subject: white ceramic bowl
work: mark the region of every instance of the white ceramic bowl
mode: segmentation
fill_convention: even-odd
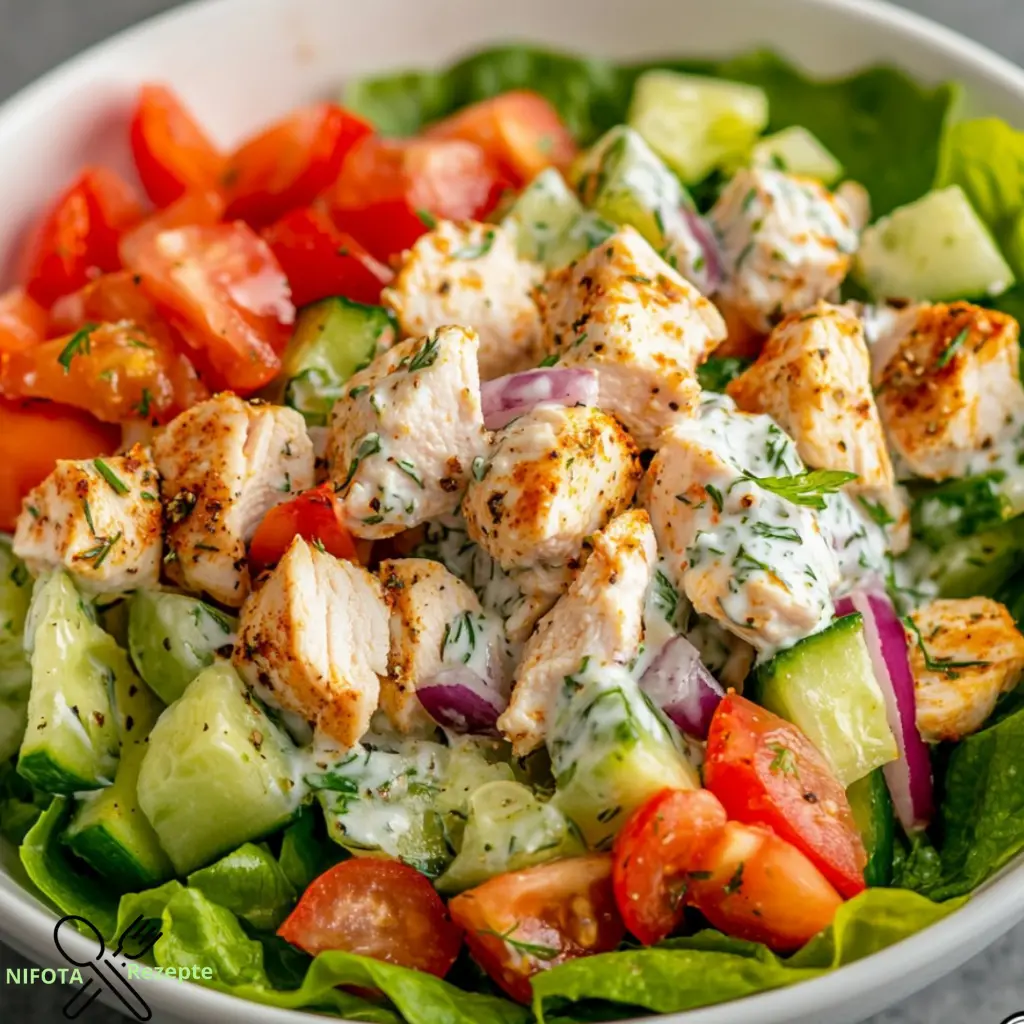
[[[310,98],[331,95],[346,76],[394,67],[441,64],[469,49],[498,41],[532,41],[613,57],[733,54],[766,45],[817,74],[834,75],[877,62],[892,62],[929,84],[955,78],[966,85],[972,109],[1024,123],[1024,72],[987,50],[914,15],[868,0],[517,0],[513,3],[454,0],[212,0],[183,7],[122,34],[60,67],[0,108],[0,284],[10,273],[22,228],[83,163],[97,159],[129,172],[126,119],[138,82],[157,79],[171,82],[224,144]],[[960,965],[1024,917],[1024,864],[1017,864],[945,921],[883,952],[817,980],[734,1003],[664,1018],[677,1024],[734,1024],[740,1018],[760,1024],[852,1024],[915,992]],[[140,990],[159,1020],[225,1024],[308,1024],[312,1015],[274,1010],[174,980],[151,980]],[[7,942],[42,963],[63,966],[53,946],[54,913],[29,893],[14,850],[0,850],[0,931]],[[81,957],[89,957],[89,943],[81,940]]]

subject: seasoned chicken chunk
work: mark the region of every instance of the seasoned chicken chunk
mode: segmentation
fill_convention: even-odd
[[[248,593],[250,581],[246,561],[246,546],[267,510],[314,485],[314,454],[302,416],[292,409],[243,400],[231,393],[221,393],[177,416],[154,440],[153,453],[160,474],[167,540],[172,558],[167,565],[167,574],[189,590],[206,593],[224,605],[239,607]]]
[[[834,293],[846,276],[858,244],[856,225],[858,219],[845,199],[829,192],[818,182],[770,169],[752,168],[739,171],[727,185],[709,215],[721,243],[726,276],[717,296],[756,330],[765,332],[789,313],[797,312]]]
[[[328,451],[331,477],[344,502],[349,527],[358,537],[386,538],[456,509],[474,466],[482,464],[489,443],[483,422],[477,362],[478,338],[474,330],[444,326],[428,336],[399,343],[351,378],[344,394],[333,408]]]
[[[92,593],[117,593],[158,585],[163,544],[158,475],[149,451],[137,444],[124,455],[86,460],[59,460],[50,475],[26,496],[16,526],[13,549],[34,575],[64,567],[83,590]]]
[[[1024,676],[1024,637],[1016,627],[1013,618],[1002,604],[985,597],[937,600],[911,613],[912,628],[907,629],[911,670],[914,677],[917,727],[927,742],[955,741],[978,730],[992,712],[999,696],[1015,688]]]
[[[641,473],[638,449],[630,436],[614,418],[596,408],[543,405],[518,418],[497,433],[491,457],[470,482],[462,507],[470,536],[486,550],[506,569],[564,565],[578,557],[584,538],[603,527],[632,501]]]
[[[986,471],[988,457],[995,454],[998,445],[1020,430],[1024,414],[1024,394],[1019,375],[1019,325],[1009,315],[963,302],[912,307],[895,317],[895,327],[873,348],[874,381],[880,415],[891,444],[898,457],[897,470],[939,481]]]
[[[390,607],[390,651],[387,677],[382,680],[381,705],[396,729],[408,733],[436,725],[417,699],[417,689],[447,670],[474,672],[481,680],[490,680],[500,687],[506,683],[501,620],[484,611],[477,596],[469,586],[436,561],[420,558],[384,560],[378,570]]]
[[[691,413],[701,394],[695,375],[696,368],[725,336],[725,324],[713,304],[669,266],[633,228],[626,226],[568,267],[551,274],[537,294],[545,331],[545,348],[563,367],[582,366],[598,371],[601,408],[619,418],[642,448],[656,447],[659,433],[679,416]]]
[[[641,487],[642,500],[649,511],[660,549],[675,580],[698,612],[717,620],[723,627],[763,651],[791,643],[826,626],[834,613],[831,592],[839,581],[839,569],[830,536],[817,510],[791,501],[756,480],[792,477],[804,471],[794,444],[768,416],[738,413],[727,398],[705,400],[698,418],[682,421],[666,433]]]
[[[848,485],[847,490],[879,525],[889,525],[894,551],[904,551],[909,541],[909,508],[904,491],[897,486],[871,386],[870,359],[860,319],[851,309],[821,302],[807,310],[787,316],[772,332],[754,365],[728,385],[727,392],[744,412],[769,414],[795,441],[801,458],[809,467],[854,472],[859,478]]]
[[[497,724],[512,744],[516,756],[523,756],[544,743],[548,721],[564,678],[576,671],[586,656],[600,662],[627,664],[636,656],[643,634],[644,605],[657,554],[655,538],[646,512],[632,509],[617,517],[593,537],[593,551],[567,592],[541,620],[525,646],[521,662],[515,672],[511,702]]]
[[[382,303],[395,312],[404,337],[422,337],[445,325],[457,324],[475,329],[480,339],[478,358],[480,379],[487,380],[536,365],[539,360],[540,318],[532,292],[544,275],[541,266],[519,258],[513,238],[503,226],[466,221],[461,222],[441,221],[435,229],[420,237],[409,251],[404,252],[393,284],[382,292]]]
[[[269,704],[302,716],[328,737],[347,748],[358,742],[366,731],[379,699],[379,676],[386,674],[389,647],[388,610],[378,578],[359,566],[325,553],[296,536],[280,562],[242,607],[233,663],[247,684]]]

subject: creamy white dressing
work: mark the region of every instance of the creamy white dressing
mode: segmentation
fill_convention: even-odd
[[[826,497],[826,510],[821,513],[822,523],[831,538],[839,569],[840,579],[833,596],[840,596],[872,580],[884,581],[888,571],[888,543],[884,530],[869,518],[858,503],[844,492]]]

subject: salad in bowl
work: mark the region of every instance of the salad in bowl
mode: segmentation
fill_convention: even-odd
[[[147,964],[261,1003],[391,1024],[609,1020],[686,1010],[812,979],[882,949],[946,917],[1024,848],[1024,802],[1014,778],[1024,767],[1024,400],[1018,347],[1024,183],[1004,169],[1019,166],[1024,138],[1000,121],[953,119],[956,86],[924,89],[890,68],[814,83],[773,56],[620,65],[520,46],[479,52],[448,69],[351,81],[339,103],[309,105],[224,153],[166,84],[144,84],[127,126],[138,182],[96,165],[80,171],[26,239],[21,278],[0,299],[0,527],[10,533],[0,546],[0,827],[42,895],[112,939],[138,919],[160,922]]]

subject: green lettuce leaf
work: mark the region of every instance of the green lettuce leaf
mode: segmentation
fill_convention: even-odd
[[[62,845],[62,834],[71,813],[71,799],[57,796],[29,829],[19,850],[21,861],[31,881],[63,914],[80,916],[90,921],[105,938],[115,933],[118,898],[86,865]]]
[[[653,60],[624,65],[527,46],[506,46],[478,52],[438,72],[405,72],[355,80],[345,90],[342,102],[375,123],[384,134],[407,135],[467,104],[519,87],[534,90],[550,100],[580,144],[585,146],[610,127],[625,120],[634,83],[643,70],[663,68],[727,78],[760,86],[769,94],[771,132],[798,124],[812,131],[870,193],[876,215],[922,196],[931,186],[937,170],[943,129],[959,92],[954,84],[925,89],[894,68],[878,67],[836,80],[822,81],[809,78],[777,56],[764,51],[721,62],[694,60]]]
[[[187,880],[190,889],[201,891],[210,901],[230,910],[258,930],[274,931],[294,905],[297,894],[278,861],[264,844],[247,843],[220,860],[189,875]]]
[[[119,935],[140,916],[146,921],[153,920],[161,920],[164,910],[171,899],[184,889],[183,885],[174,879],[158,887],[138,892],[123,895],[119,901],[115,934]]]
[[[284,875],[297,892],[302,893],[314,879],[336,863],[347,858],[348,853],[328,838],[316,805],[304,806],[295,821],[284,830],[279,858],[280,867]]]
[[[716,932],[702,932],[690,937],[672,939],[654,948],[622,951],[569,962],[533,978],[534,1010],[541,1023],[582,1000],[591,1008],[594,1000],[659,1013],[677,1012],[720,1003],[803,981],[864,958],[942,919],[957,908],[959,903],[938,904],[918,894],[902,890],[870,889],[844,904],[837,913],[832,926],[787,960],[760,945],[729,938]]]
[[[697,368],[698,381],[702,390],[720,393],[724,393],[728,384],[734,379],[742,374],[753,363],[750,359],[735,357],[713,357],[708,359]]]
[[[20,845],[26,835],[52,800],[52,796],[35,789],[17,773],[14,760],[0,763],[0,834],[14,845]]]

